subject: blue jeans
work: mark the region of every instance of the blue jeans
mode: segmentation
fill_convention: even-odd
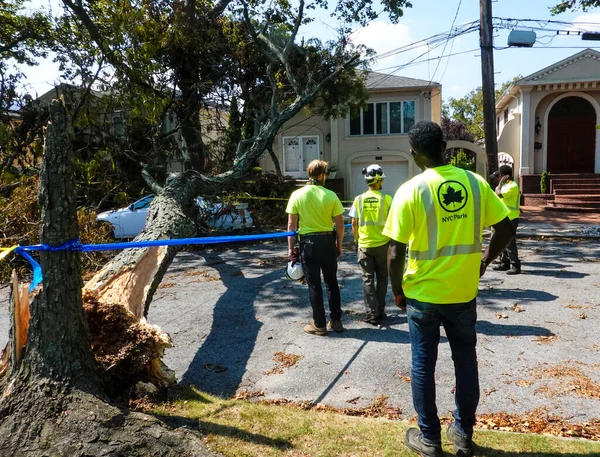
[[[411,344],[412,356],[411,381],[414,407],[418,415],[418,423],[425,440],[431,443],[441,443],[441,425],[437,414],[435,381],[434,377],[440,337],[440,325],[443,325],[449,342],[454,363],[456,380],[455,401],[456,408],[453,414],[458,431],[471,436],[475,422],[475,413],[480,396],[476,348],[476,299],[466,303],[448,304],[430,304],[407,298],[407,314]]]

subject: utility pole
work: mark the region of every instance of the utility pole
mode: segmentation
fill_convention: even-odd
[[[485,146],[486,154],[488,161],[488,171],[490,174],[496,171],[498,167],[498,154],[496,124],[495,101],[494,66],[493,57],[493,38],[492,11],[491,0],[480,0],[480,36],[482,79],[483,111],[484,124]]]

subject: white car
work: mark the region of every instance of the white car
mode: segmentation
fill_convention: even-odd
[[[253,224],[253,219],[247,208],[247,204],[228,205],[221,203],[211,203],[198,196],[195,201],[200,213],[200,220],[206,222],[211,229],[222,231],[228,231],[239,230],[243,228],[251,228]],[[138,235],[144,228],[149,206],[154,198],[152,194],[144,197],[124,208],[103,212],[97,215],[97,221],[107,222],[112,225],[115,238],[132,238]]]

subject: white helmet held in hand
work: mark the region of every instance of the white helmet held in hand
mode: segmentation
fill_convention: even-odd
[[[295,280],[300,282],[304,280],[304,274],[301,262],[288,261],[286,268],[285,275],[288,280]]]
[[[362,169],[362,173],[364,176],[368,184],[371,184],[385,178],[385,175],[382,167],[376,164],[374,164]]]

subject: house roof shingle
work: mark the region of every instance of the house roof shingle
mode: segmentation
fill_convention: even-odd
[[[398,89],[405,88],[439,87],[441,85],[436,82],[412,78],[387,74],[378,72],[369,71],[367,75],[367,80],[366,85],[368,90]]]

